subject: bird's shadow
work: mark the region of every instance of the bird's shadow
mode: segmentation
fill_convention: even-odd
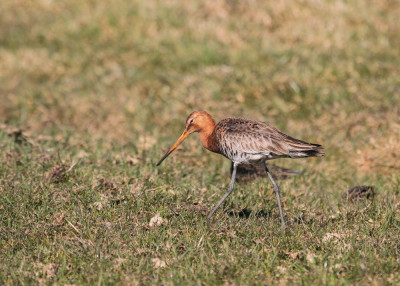
[[[258,218],[269,218],[273,217],[272,211],[268,210],[261,210],[255,213],[253,210],[246,208],[241,209],[243,210],[237,211],[225,211],[228,215],[232,217],[245,218],[247,219],[254,213],[254,216]],[[302,224],[307,225],[311,225],[316,223],[316,219],[310,218],[306,219],[304,216],[300,216],[292,219],[287,219],[289,218],[285,217],[285,221],[288,226],[293,225],[298,225]],[[276,218],[279,219],[278,215]]]
[[[254,213],[254,216],[260,218],[265,218],[270,217],[272,216],[272,212],[268,210],[267,211],[263,210],[256,212],[255,214],[253,210],[246,208],[241,209],[243,210],[237,211],[226,211],[226,213],[230,216],[242,218],[248,218]]]

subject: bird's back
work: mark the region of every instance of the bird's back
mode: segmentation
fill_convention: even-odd
[[[322,149],[321,145],[310,143],[294,138],[263,122],[241,118],[226,118],[217,124],[214,131],[214,135],[219,146],[220,152],[225,156],[235,162],[244,163],[250,163],[255,161],[282,158],[297,158],[317,156],[322,156],[325,154],[318,149]]]

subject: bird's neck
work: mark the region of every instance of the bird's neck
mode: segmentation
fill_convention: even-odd
[[[214,131],[215,127],[215,121],[213,121],[212,124],[209,124],[199,132],[199,136],[202,144],[205,148],[211,151],[216,153],[220,153]]]

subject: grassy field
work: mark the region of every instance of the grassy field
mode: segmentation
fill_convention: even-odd
[[[231,1],[217,0],[158,1],[118,0],[103,1],[1,0],[0,8],[0,285],[50,284],[103,285],[117,283],[134,285],[147,284],[239,285],[256,284],[346,285],[359,283],[377,285],[400,284],[400,3],[396,1],[314,1]],[[187,114],[198,109],[206,110],[219,120],[229,116],[242,116],[268,122],[295,137],[325,146],[326,157],[300,160],[276,160],[277,165],[301,171],[301,175],[279,181],[285,214],[290,224],[285,232],[281,232],[278,208],[271,184],[266,178],[238,183],[224,208],[208,223],[206,214],[225,191],[229,182],[230,160],[203,150],[196,134],[192,136],[158,168],[155,164],[183,130]],[[345,190],[358,185],[375,186],[375,197],[351,201],[341,198]],[[242,209],[251,215],[242,216]]]

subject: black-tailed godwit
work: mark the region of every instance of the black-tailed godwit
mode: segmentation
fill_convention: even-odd
[[[233,162],[233,169],[228,190],[225,194],[209,213],[208,218],[209,220],[233,190],[236,174],[237,166],[244,163],[249,164],[257,163],[262,165],[273,185],[273,188],[277,198],[282,226],[283,228],[285,225],[281,203],[279,188],[272,176],[265,162],[265,161],[280,158],[294,158],[317,157],[324,156],[324,152],[320,151],[321,145],[306,142],[289,136],[275,128],[263,122],[241,118],[227,118],[222,120],[217,124],[211,115],[204,111],[195,111],[190,114],[186,121],[185,130],[175,143],[162,158],[157,164],[158,167],[191,133],[198,132],[202,145],[207,149],[213,152],[223,155]]]

